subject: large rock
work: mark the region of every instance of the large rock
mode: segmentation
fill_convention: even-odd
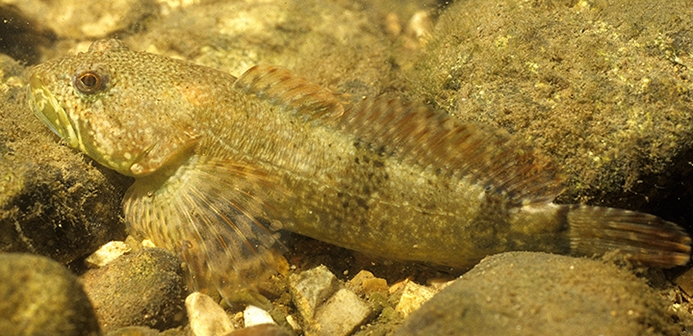
[[[400,336],[425,335],[638,335],[646,334],[679,335],[684,327],[676,322],[681,318],[690,321],[690,316],[674,316],[664,299],[641,279],[636,278],[632,273],[599,261],[540,253],[512,252],[488,257],[473,269],[440,292],[418,310],[411,314],[396,334]]]
[[[597,205],[602,204],[664,214],[676,222],[689,215],[680,211],[693,205],[693,190],[689,177],[693,172],[689,162],[693,147],[693,106],[690,99],[692,87],[690,70],[693,65],[693,8],[685,1],[534,1],[507,0],[499,1],[472,0],[457,2],[446,9],[438,22],[432,39],[411,76],[414,100],[426,100],[464,120],[499,126],[542,149],[557,160],[568,179],[567,189],[559,200],[571,203],[588,201]]]
[[[97,320],[89,300],[85,294],[77,278],[63,266],[56,262],[44,257],[26,254],[0,253],[0,328],[2,335],[50,335],[73,336],[96,336],[101,334]]]

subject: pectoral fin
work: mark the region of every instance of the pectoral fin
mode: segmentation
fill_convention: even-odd
[[[257,305],[265,303],[256,293],[257,286],[281,267],[281,258],[277,251],[282,249],[278,236],[270,226],[269,218],[281,218],[280,210],[273,206],[273,200],[284,195],[270,177],[248,166],[212,158],[193,156],[169,176],[154,176],[137,180],[128,192],[124,202],[124,213],[133,233],[150,239],[157,245],[179,253],[187,268],[189,286],[191,290],[206,292],[218,291],[228,303],[249,302]]]

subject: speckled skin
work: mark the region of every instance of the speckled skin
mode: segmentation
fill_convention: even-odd
[[[180,254],[187,265],[193,289],[218,289],[228,301],[244,300],[239,294],[272,272],[277,244],[274,230],[282,228],[338,245],[386,258],[423,261],[452,266],[467,266],[490,254],[512,249],[589,255],[619,248],[646,264],[667,267],[687,263],[691,240],[675,225],[649,215],[608,208],[557,205],[550,202],[562,189],[552,163],[505,135],[477,125],[463,124],[422,107],[384,98],[368,99],[351,107],[341,103],[338,96],[276,67],[254,66],[239,78],[179,60],[129,50],[116,40],[96,41],[87,53],[39,65],[31,71],[29,98],[36,113],[72,147],[78,148],[107,167],[136,178],[124,202],[124,212],[132,231]]]

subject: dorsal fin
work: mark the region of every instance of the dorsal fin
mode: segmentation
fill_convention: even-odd
[[[365,99],[346,110],[337,95],[285,69],[272,66],[258,65],[245,72],[235,83],[236,89],[305,116],[309,120],[319,119],[327,125],[332,125],[407,163],[430,168],[441,173],[482,185],[491,192],[503,194],[512,204],[552,201],[562,190],[562,178],[558,176],[556,166],[545,157],[540,155],[533,149],[500,130],[495,130],[483,125],[464,123],[422,105],[414,103],[404,103],[400,100],[385,96]]]
[[[470,178],[471,181],[482,185],[492,192],[500,193],[516,204],[552,201],[562,190],[562,178],[558,175],[556,166],[547,158],[539,154],[532,148],[514,139],[506,132],[478,124],[464,123],[422,105],[414,103],[403,103],[402,100],[384,97],[366,99],[346,111],[337,122],[343,130],[357,135],[363,140],[384,146],[392,155],[400,156],[403,161],[434,169],[439,172],[460,178]]]
[[[267,65],[256,65],[244,72],[234,84],[234,88],[244,93],[254,95],[261,99],[264,99],[274,104],[304,115],[309,118],[333,117],[343,114],[344,109],[339,99],[332,92],[301,77],[295,75],[285,68]]]

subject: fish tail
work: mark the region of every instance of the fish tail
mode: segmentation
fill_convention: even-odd
[[[653,215],[620,209],[603,207],[576,205],[564,205],[569,226],[571,254],[585,256],[602,255],[610,251],[617,250],[627,255],[631,261],[647,266],[666,268],[684,265],[689,261],[691,249],[691,239],[685,231],[677,225]]]

